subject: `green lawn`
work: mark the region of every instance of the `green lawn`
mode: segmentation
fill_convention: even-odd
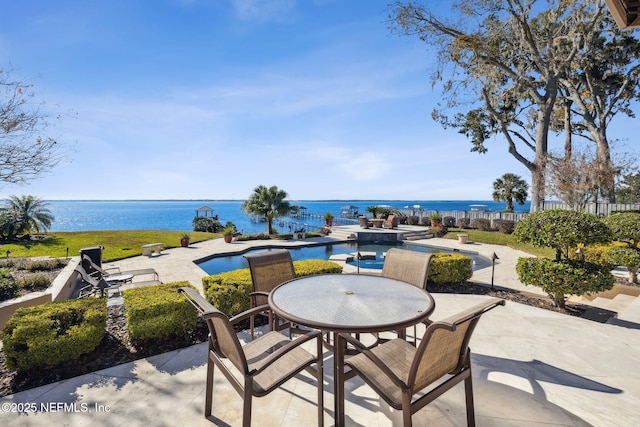
[[[142,254],[142,244],[162,242],[164,248],[171,248],[180,246],[180,236],[186,232],[180,231],[152,230],[108,230],[104,231],[62,232],[47,233],[48,238],[0,245],[0,256],[6,256],[6,251],[10,251],[10,257],[24,257],[46,256],[57,257],[78,256],[80,248],[99,246],[104,247],[103,254],[103,261],[113,261]],[[220,233],[190,232],[189,233],[191,243],[221,237]]]
[[[481,243],[501,245],[507,246],[540,257],[555,258],[555,251],[550,248],[546,248],[536,247],[530,244],[521,243],[516,241],[513,235],[487,231],[481,231],[473,229],[465,229],[449,228],[445,238],[452,239],[457,239],[457,234],[464,233],[469,235],[469,240]]]
[[[185,233],[181,231],[151,230],[106,230],[104,231],[58,232],[46,234],[51,238],[17,243],[4,244],[0,246],[0,256],[5,256],[8,249],[11,257],[24,257],[46,256],[57,257],[78,256],[80,248],[99,246],[104,247],[103,256],[103,261],[112,261],[126,258],[142,254],[142,244],[161,242],[164,248],[172,248],[180,245],[180,236]],[[450,228],[445,238],[457,239],[457,234],[464,233],[469,234],[469,239],[476,242],[508,246],[538,256],[554,258],[555,254],[550,248],[538,248],[531,245],[516,242],[512,235],[469,229],[462,229]],[[188,232],[192,243],[221,237],[221,233]]]

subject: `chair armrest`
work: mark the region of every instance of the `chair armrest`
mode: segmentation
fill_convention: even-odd
[[[102,268],[109,274],[120,274],[121,272],[120,268],[116,266],[112,266],[114,267],[110,267]]]
[[[392,382],[398,386],[403,389],[408,389],[409,387],[406,383],[396,376],[390,368],[385,364],[369,349],[362,343],[351,335],[344,333],[339,333],[339,335],[349,343],[353,345],[358,351],[373,362]]]
[[[203,296],[198,293],[198,291],[193,288],[187,287],[180,287],[177,291],[184,294],[187,299],[198,311],[202,315],[213,312],[217,311],[214,306],[207,301]]]
[[[265,304],[255,307],[251,308],[245,311],[240,313],[233,317],[229,319],[230,323],[234,325],[243,320],[247,319],[256,315],[257,314],[263,313],[271,311],[269,305]]]
[[[256,302],[256,297],[259,296],[263,296],[266,298],[268,298],[269,294],[268,292],[260,291],[254,291],[249,294],[251,301],[251,306],[254,307],[257,305]]]
[[[288,352],[297,347],[315,338],[316,339],[320,340],[322,335],[322,331],[312,331],[306,334],[301,335],[284,346],[279,348],[274,352],[270,354],[267,358],[263,359],[256,369],[251,372],[252,375],[258,374],[265,369],[275,362]],[[316,355],[319,357],[321,355]]]

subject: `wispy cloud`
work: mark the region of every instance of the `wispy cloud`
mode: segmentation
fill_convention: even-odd
[[[296,5],[296,0],[229,0],[235,16],[240,20],[262,23],[271,22],[283,22],[289,19]]]

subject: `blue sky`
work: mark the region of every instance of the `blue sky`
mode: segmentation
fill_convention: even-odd
[[[42,99],[64,111],[72,110],[48,133],[71,146],[67,160],[46,176],[25,186],[2,185],[0,195],[29,194],[49,199],[246,199],[257,185],[275,185],[287,191],[291,200],[332,199],[472,200],[490,199],[493,180],[510,171],[530,180],[527,170],[508,154],[503,140],[491,141],[488,154],[471,153],[469,141],[454,130],[445,130],[429,116],[441,95],[439,88],[432,88],[429,79],[435,59],[425,43],[391,34],[387,27],[388,0],[147,0],[73,1],[23,0],[5,2],[0,20],[0,67],[16,69],[13,74],[35,84]],[[609,136],[623,138],[632,136],[630,122],[617,118]]]

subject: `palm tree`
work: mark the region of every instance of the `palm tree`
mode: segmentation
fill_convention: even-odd
[[[250,198],[242,203],[241,208],[244,212],[266,218],[268,226],[268,235],[273,234],[272,224],[274,218],[287,215],[291,208],[289,202],[284,200],[289,195],[283,190],[279,190],[276,185],[269,188],[260,184],[254,190]]]
[[[29,195],[16,196],[12,194],[5,202],[4,210],[12,215],[14,220],[14,226],[10,238],[14,237],[20,234],[27,234],[31,232],[39,233],[49,229],[54,219],[45,201],[37,197]]]
[[[507,173],[495,180],[493,184],[494,191],[492,195],[494,201],[506,201],[507,204],[506,209],[507,212],[513,212],[514,210],[513,199],[522,206],[525,202],[528,194],[528,184],[519,176],[511,173]]]

